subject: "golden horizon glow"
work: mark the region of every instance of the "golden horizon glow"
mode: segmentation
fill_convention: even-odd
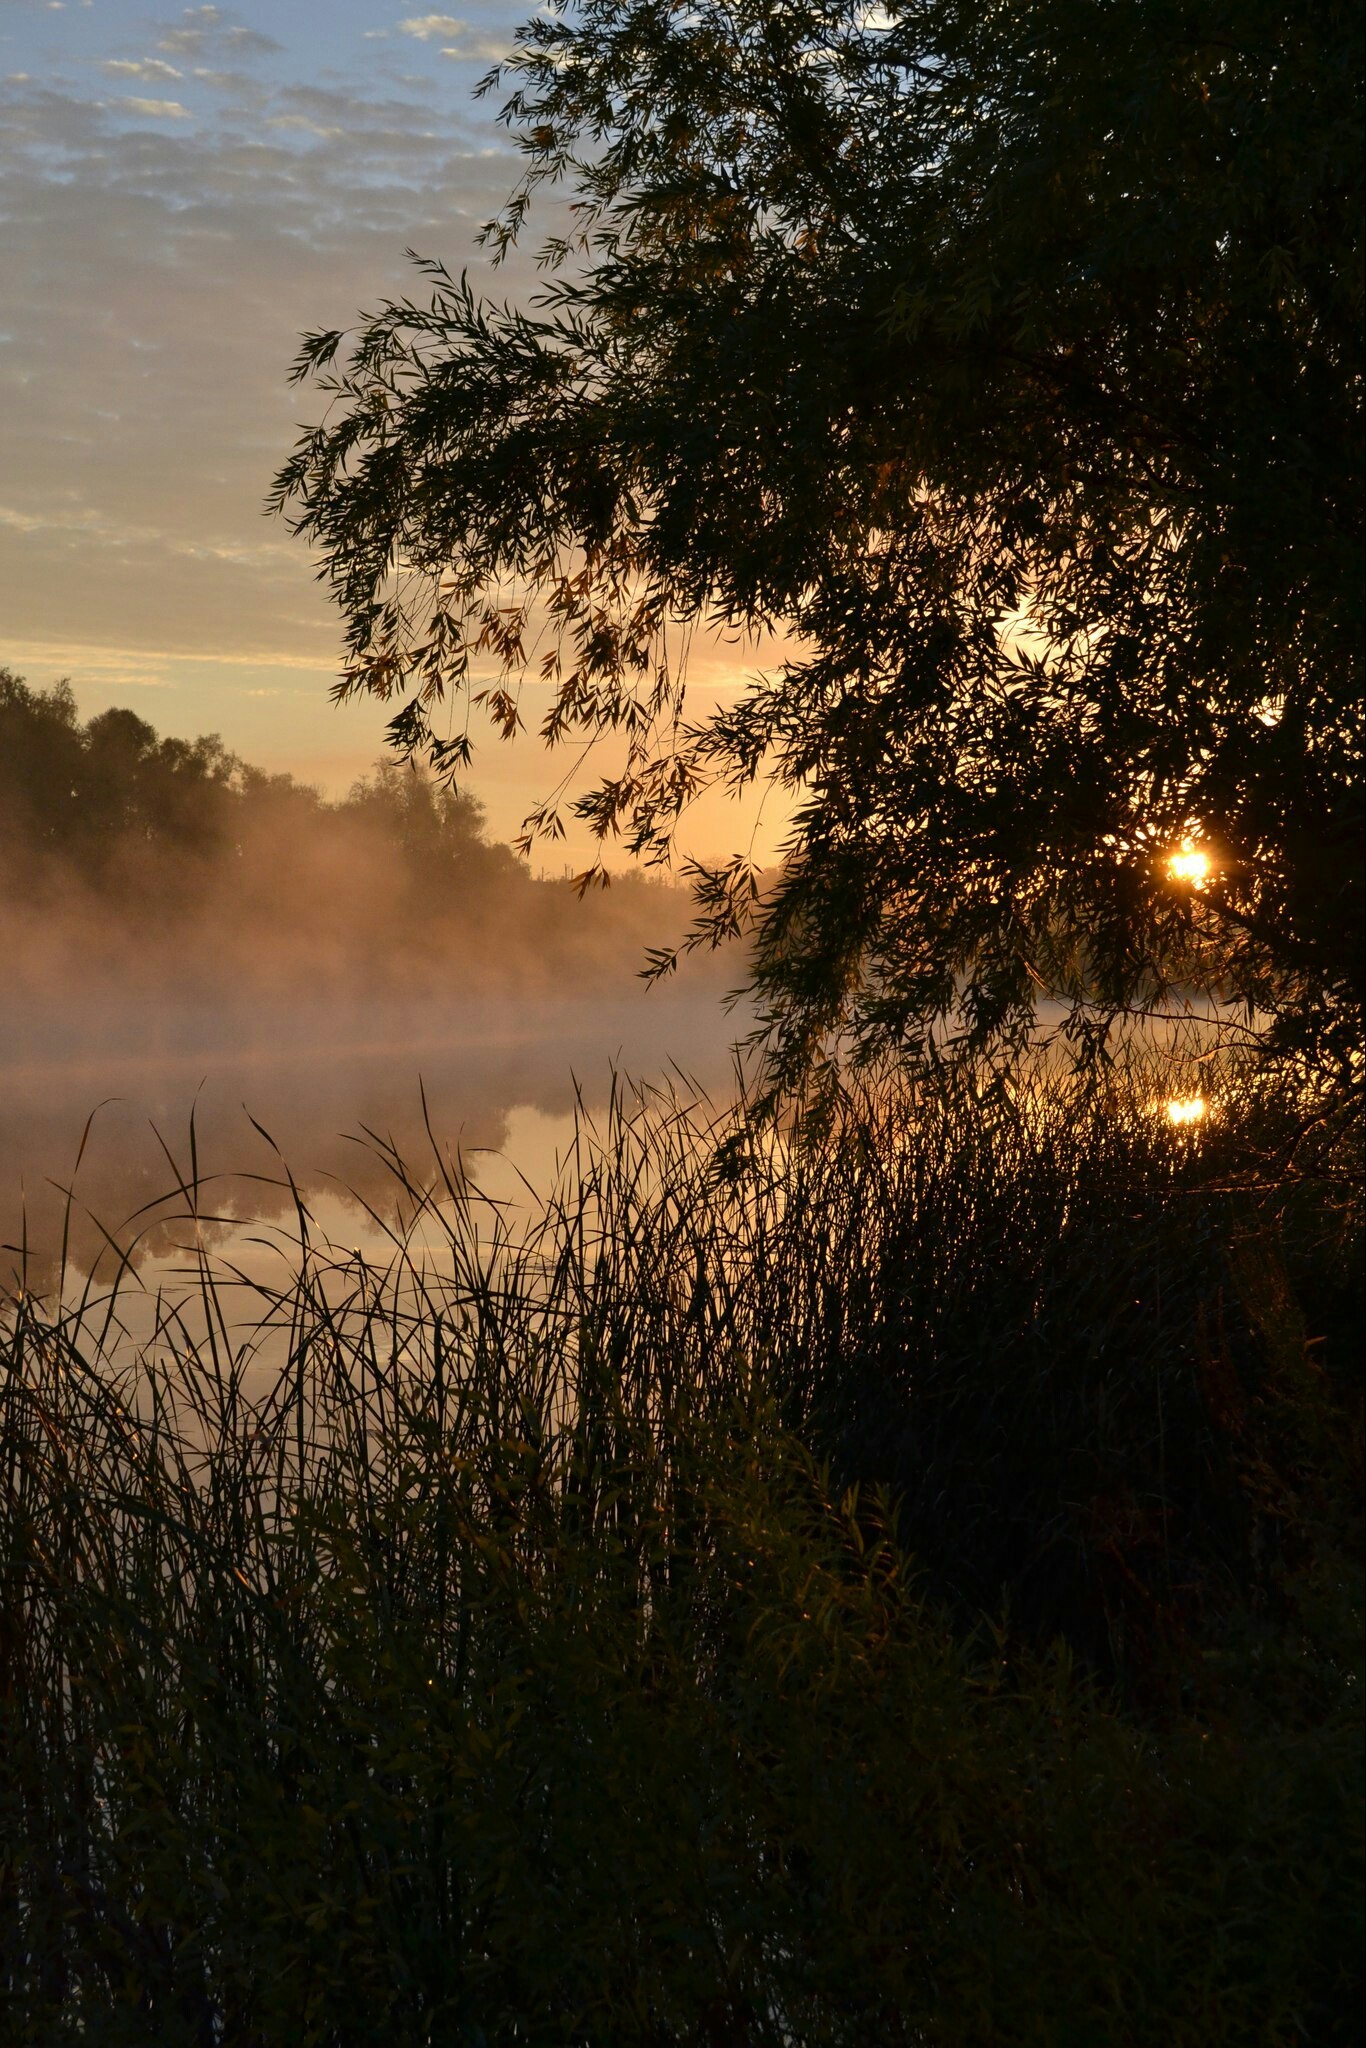
[[[1182,1098],[1170,1098],[1164,1105],[1168,1120],[1174,1127],[1183,1127],[1206,1120],[1209,1106],[1201,1095]]]

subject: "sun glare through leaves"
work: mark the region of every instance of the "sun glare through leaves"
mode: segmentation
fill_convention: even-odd
[[[1185,883],[1196,890],[1202,888],[1210,878],[1212,865],[1209,855],[1201,849],[1188,843],[1167,857],[1167,871],[1173,881]]]

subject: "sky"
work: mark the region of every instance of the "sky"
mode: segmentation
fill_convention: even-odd
[[[272,475],[318,404],[286,379],[302,331],[354,325],[360,311],[414,287],[405,246],[472,272],[499,298],[529,294],[535,277],[528,253],[494,274],[481,261],[474,237],[516,183],[519,159],[491,100],[474,101],[473,85],[511,45],[531,0],[462,0],[460,15],[408,12],[379,0],[289,0],[159,11],[121,0],[0,0],[0,595],[0,660],[39,686],[68,675],[83,714],[130,703],[163,732],[217,732],[243,757],[339,792],[381,752],[384,712],[379,705],[330,706],[341,631],[302,545],[260,509]],[[532,740],[483,752],[470,783],[504,838],[559,776]],[[706,853],[750,840],[752,826],[708,803],[699,815],[690,848]],[[732,688],[748,663],[715,649],[696,679]]]

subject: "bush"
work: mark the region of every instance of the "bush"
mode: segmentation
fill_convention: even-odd
[[[293,1262],[277,1286],[201,1260],[199,1290],[120,1347],[121,1297],[13,1304],[5,1360],[0,1630],[5,2028],[15,2042],[320,2043],[1192,2043],[1347,2039],[1357,2008],[1361,1777],[1352,1402],[1342,1359],[1305,1346],[1295,1287],[1316,1272],[1351,1307],[1324,1245],[1329,1195],[1282,1200],[1272,1228],[1211,1146],[1177,1152],[1140,1104],[1098,1120],[1045,1088],[1031,1105],[946,1084],[914,1105],[854,1104],[818,1144],[734,1130],[721,1152],[686,1113],[623,1104],[528,1230],[484,1224],[449,1166],[428,1185],[392,1161],[410,1224],[383,1266],[315,1244],[302,1207]]]

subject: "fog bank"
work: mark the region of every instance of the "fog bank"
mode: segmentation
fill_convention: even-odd
[[[613,1063],[639,1076],[662,1073],[671,1059],[711,1088],[726,1089],[735,1027],[718,1000],[738,972],[735,958],[693,961],[680,979],[650,991],[638,979],[646,948],[674,943],[687,925],[685,891],[633,876],[579,899],[569,881],[538,878],[509,849],[486,840],[477,803],[389,760],[338,803],[233,759],[216,739],[166,740],[131,712],[111,711],[82,726],[68,691],[37,692],[0,670],[0,1181],[0,1276],[12,1281],[27,1241],[30,1286],[50,1278],[83,1125],[99,1104],[70,1211],[76,1264],[89,1266],[104,1240],[174,1180],[160,1137],[187,1172],[192,1109],[199,1160],[210,1172],[279,1172],[249,1118],[265,1126],[306,1188],[337,1179],[370,1196],[383,1181],[376,1162],[346,1136],[367,1127],[419,1154],[424,1148],[422,1085],[435,1131],[449,1147],[501,1146],[514,1107],[566,1114],[579,1086],[590,1103],[604,1099]],[[274,1213],[286,1197],[238,1177],[218,1190],[224,1207]],[[153,1208],[143,1255],[172,1241]]]

